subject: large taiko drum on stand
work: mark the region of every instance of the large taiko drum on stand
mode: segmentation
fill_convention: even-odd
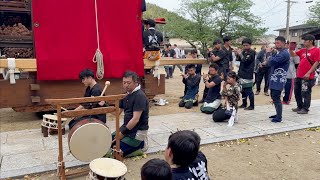
[[[87,176],[86,180],[123,180],[126,178],[124,177],[127,172],[127,168],[125,164],[117,160],[108,158],[99,158],[92,161],[91,161],[89,165],[90,169],[89,175]]]
[[[84,162],[89,162],[95,159],[100,158],[106,155],[111,146],[112,140],[111,132],[108,128],[102,121],[91,118],[87,118],[89,119],[84,119],[80,121],[75,125],[72,128],[69,133],[68,138],[69,149],[72,155],[77,159]]]

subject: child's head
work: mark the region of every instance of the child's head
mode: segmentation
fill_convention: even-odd
[[[150,160],[143,165],[141,169],[141,179],[144,180],[171,180],[172,178],[172,174],[170,165],[165,161],[163,160],[157,159],[153,159],[151,160]]]
[[[232,72],[229,72],[227,76],[227,80],[228,84],[232,84],[232,85],[236,83],[238,80],[238,76],[235,72],[231,71]]]
[[[171,135],[170,136],[169,138],[167,147],[165,151],[165,158],[168,163],[178,165],[176,166],[186,167],[192,163],[196,158],[197,157],[200,145],[200,138],[198,134],[192,131],[186,130],[182,131],[179,131]]]
[[[214,63],[210,65],[209,68],[209,73],[210,75],[214,75],[218,74],[219,68],[219,66],[215,63]]]

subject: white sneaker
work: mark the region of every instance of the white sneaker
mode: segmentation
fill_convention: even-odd
[[[144,141],[144,146],[141,150],[144,152],[146,152],[148,149],[149,148],[148,143],[148,137],[146,137],[146,139]]]

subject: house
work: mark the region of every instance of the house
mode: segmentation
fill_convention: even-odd
[[[302,35],[314,30],[318,27],[307,24],[303,24],[301,25],[293,26],[289,27],[289,41],[298,45],[299,46],[303,46],[303,44]],[[283,36],[286,37],[286,28],[281,28],[283,29],[278,29],[274,31],[279,31],[279,36]]]
[[[256,50],[256,52],[259,52],[263,46],[274,46],[275,38],[278,36],[272,35],[264,35],[264,36],[257,38],[254,40],[251,46],[252,49]],[[240,46],[241,48],[240,44],[241,46],[242,40],[246,37],[240,37],[242,38],[235,39],[234,44],[236,46]]]

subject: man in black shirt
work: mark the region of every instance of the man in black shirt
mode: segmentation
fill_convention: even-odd
[[[215,39],[213,43],[214,47],[212,53],[209,55],[211,56],[210,61],[212,63],[216,63],[219,67],[219,75],[222,75],[222,73],[224,77],[226,77],[226,67],[225,63],[230,61],[227,58],[227,52],[225,52],[222,48],[222,43],[220,39]],[[223,78],[225,79],[227,78]]]
[[[227,76],[227,75],[230,71],[230,69],[233,70],[233,64],[232,66],[233,58],[233,54],[232,56],[233,48],[231,46],[231,38],[230,36],[226,36],[223,38],[224,46],[222,48],[226,53],[227,54],[225,59],[223,60],[225,60],[224,65],[225,70],[226,68],[226,72],[225,76]]]
[[[154,20],[150,19],[144,21],[147,30],[143,32],[143,42],[145,54],[144,53],[144,58],[147,59],[155,61],[160,59],[161,55],[160,50],[160,45],[164,44],[163,43],[163,34],[155,29],[156,24]]]
[[[79,74],[79,78],[81,79],[83,84],[85,85],[86,89],[84,97],[100,96],[103,90],[102,89],[100,85],[98,84],[97,83],[94,78],[94,73],[93,71],[89,69],[85,69]],[[82,117],[76,118],[70,121],[69,124],[69,129],[72,129],[73,126],[82,120],[92,118],[100,120],[105,123],[106,123],[106,114],[99,114],[97,115],[84,116]],[[86,103],[82,104],[75,109],[75,110],[88,109],[100,107],[104,107],[105,106],[105,102],[101,101],[103,102],[95,103]]]
[[[200,144],[200,138],[198,134],[192,131],[186,130],[182,131],[179,131],[171,135],[170,134],[167,147],[165,151],[165,158],[168,163],[173,167],[172,170],[173,180],[209,180],[207,164],[207,159],[205,155],[199,150]]]
[[[149,116],[149,104],[148,99],[145,94],[141,89],[141,87],[138,82],[138,75],[134,72],[130,71],[126,71],[123,77],[123,87],[126,91],[128,95],[120,101],[121,112],[124,111],[124,122],[120,129],[120,148],[123,152],[123,155],[126,156],[136,151],[142,149],[146,145],[147,131],[149,128],[148,122]],[[113,132],[113,139],[115,135]]]
[[[197,96],[199,91],[199,85],[201,78],[201,76],[196,74],[195,72],[196,70],[195,65],[191,64],[188,66],[188,70],[187,74],[183,74],[183,83],[185,84],[186,92],[182,100],[180,101],[179,106],[180,107],[185,107],[186,109],[190,109],[194,106],[193,105],[197,106],[198,104]]]
[[[242,88],[242,96],[243,104],[239,107],[241,108],[245,108],[245,110],[254,110],[254,95],[252,90],[253,84],[253,80],[255,64],[255,60],[256,52],[251,48],[252,40],[248,38],[244,38],[242,42],[243,48],[244,46],[243,51],[239,50],[236,55],[237,55],[237,61],[240,61],[240,65],[238,73],[239,79],[240,84]],[[249,97],[250,102],[250,106],[248,108],[247,105],[247,97]]]
[[[259,95],[260,93],[262,80],[264,79],[265,84],[264,89],[264,94],[267,96],[269,96],[268,92],[269,88],[269,80],[270,72],[271,68],[269,67],[267,63],[267,59],[273,54],[271,53],[267,53],[266,51],[266,47],[262,47],[261,51],[259,52],[257,56],[256,61],[257,69],[256,67],[257,75],[256,84],[257,90],[255,94],[255,95]]]
[[[164,50],[163,49],[162,55],[163,57],[167,57],[176,58],[176,54],[174,49],[171,48],[171,44],[166,44]],[[173,78],[173,65],[166,65],[164,66],[166,73],[166,79]]]
[[[154,20],[150,19],[146,20],[145,19],[144,23],[146,27],[147,30],[143,32],[143,41],[144,47],[146,51],[159,51],[160,49],[160,45],[164,44],[163,43],[163,37],[162,33],[156,30],[155,28],[156,24]]]

